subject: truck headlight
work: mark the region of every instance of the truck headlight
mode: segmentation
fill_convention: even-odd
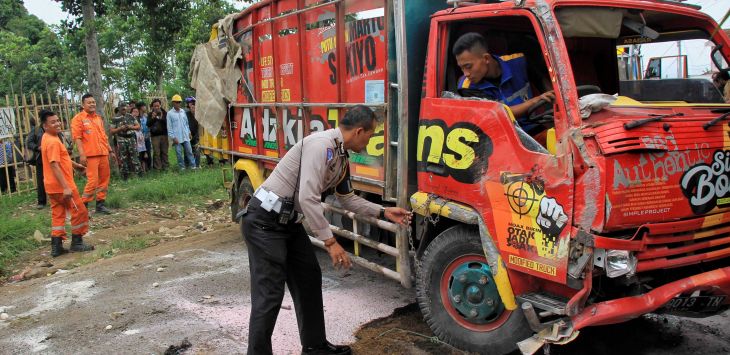
[[[608,277],[613,278],[625,275],[633,275],[636,271],[637,259],[633,253],[623,250],[607,250],[605,258],[605,270]]]

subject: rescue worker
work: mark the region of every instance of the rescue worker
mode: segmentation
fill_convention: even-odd
[[[124,181],[128,180],[130,172],[142,176],[140,160],[137,151],[137,140],[136,131],[139,131],[141,127],[140,124],[134,116],[127,113],[127,104],[121,101],[118,107],[119,111],[118,116],[114,118],[110,129],[110,133],[116,136],[117,145],[119,150],[120,172]],[[139,112],[135,105],[133,111]]]
[[[324,216],[321,204],[322,193],[332,189],[345,208],[353,212],[374,217],[386,218],[396,223],[409,225],[412,213],[397,207],[384,207],[355,196],[350,180],[348,150],[359,152],[365,148],[377,125],[375,114],[366,106],[356,106],[347,112],[336,128],[310,135],[294,145],[280,161],[273,172],[256,191],[243,215],[243,233],[248,247],[252,304],[250,317],[248,354],[272,354],[271,338],[282,301],[286,283],[294,302],[303,354],[350,354],[350,347],[330,344],[326,339],[322,295],[322,274],[310,240],[300,221],[302,213],[307,220],[313,234],[323,242],[335,267],[351,267],[350,258],[334,237]],[[292,207],[291,216],[285,217]]]
[[[542,130],[542,126],[527,121],[527,110],[541,100],[552,102],[556,99],[553,91],[546,92],[539,96],[533,97],[527,73],[527,61],[522,53],[513,54],[499,57],[489,54],[486,39],[478,33],[471,32],[465,34],[458,38],[453,47],[452,52],[464,75],[458,80],[458,91],[461,96],[485,98],[500,102],[510,107],[521,128],[529,134],[536,134]]]
[[[43,110],[40,114],[41,124],[45,132],[41,140],[41,156],[45,190],[49,196],[52,220],[51,225],[51,256],[56,257],[69,251],[63,248],[63,242],[66,238],[65,224],[67,213],[71,215],[71,226],[72,238],[70,250],[74,252],[92,251],[94,247],[83,242],[83,237],[89,230],[87,208],[83,203],[73,179],[73,169],[83,172],[86,167],[71,160],[68,151],[58,135],[61,131],[61,122],[58,116],[51,111]]]
[[[181,107],[182,97],[176,94],[172,98],[173,109],[167,112],[167,127],[169,140],[172,140],[176,153],[178,165],[181,171],[185,169],[186,165],[192,169],[196,169],[196,163],[194,158],[190,141],[191,139],[191,132],[188,123],[187,113]],[[184,148],[184,157],[183,155]]]
[[[107,214],[111,214],[110,210],[106,208],[104,204],[108,190],[110,175],[110,169],[109,156],[117,160],[109,143],[102,119],[96,112],[96,102],[94,96],[88,93],[82,96],[82,111],[73,117],[71,124],[71,133],[79,154],[79,163],[86,167],[87,182],[82,195],[82,201],[88,207],[88,203],[96,199],[96,212]]]

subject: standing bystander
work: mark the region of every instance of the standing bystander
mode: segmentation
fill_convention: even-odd
[[[87,182],[82,195],[82,200],[87,207],[92,200],[96,199],[96,212],[111,214],[110,210],[105,207],[105,200],[107,195],[110,177],[110,167],[109,156],[116,159],[109,143],[102,118],[96,112],[96,102],[94,96],[88,93],[82,96],[82,104],[83,110],[72,119],[71,126],[72,136],[79,154],[79,163],[86,167]]]
[[[141,131],[144,136],[145,154],[146,158],[144,162],[146,166],[146,171],[149,171],[152,167],[152,146],[151,139],[150,130],[147,124],[148,120],[148,112],[147,105],[143,101],[137,102],[137,108],[139,109],[140,115],[139,121],[142,129]]]
[[[31,118],[30,120],[31,126],[31,130],[27,136],[25,141],[27,150],[31,152],[31,156],[27,163],[31,165],[35,166],[35,172],[37,196],[37,208],[41,209],[45,207],[47,203],[47,198],[44,186],[44,178],[42,165],[41,150],[42,137],[44,133],[42,125],[36,123],[35,119]]]
[[[169,164],[168,155],[169,146],[167,122],[166,117],[166,112],[161,107],[161,101],[158,99],[154,99],[151,103],[151,112],[150,112],[147,124],[150,130],[152,145],[154,168],[158,170],[166,170]]]
[[[119,151],[119,157],[121,164],[120,172],[124,181],[126,181],[131,173],[135,173],[141,176],[141,169],[137,149],[137,139],[136,132],[140,129],[140,125],[135,116],[138,116],[139,111],[134,105],[130,116],[126,111],[128,106],[121,102],[119,106],[119,116],[113,120],[110,132],[116,136],[117,143]]]
[[[186,113],[189,127],[191,134],[191,138],[190,142],[195,162],[195,166],[199,168],[201,163],[200,159],[199,130],[199,124],[195,116],[196,106],[196,101],[195,97],[189,97],[185,99],[187,105],[187,109]]]
[[[186,167],[186,162],[188,167],[196,170],[196,162],[193,156],[190,142],[191,134],[188,124],[187,116],[185,112],[181,107],[182,100],[181,96],[176,94],[172,98],[173,109],[167,112],[167,118],[168,136],[173,142],[175,149],[179,168],[183,171]],[[183,148],[185,151],[185,156],[183,156]]]
[[[12,193],[17,191],[16,180],[15,157],[12,141],[9,139],[5,141],[0,140],[0,191],[3,193],[8,192]]]
[[[40,114],[41,123],[45,131],[41,143],[42,168],[44,172],[44,184],[50,200],[52,221],[51,226],[51,256],[56,257],[69,251],[63,248],[63,242],[66,238],[65,222],[67,214],[71,214],[71,226],[72,238],[70,250],[74,252],[92,251],[94,247],[83,242],[83,237],[89,230],[89,222],[87,209],[80,196],[73,178],[73,168],[83,172],[86,167],[71,160],[65,145],[61,142],[59,134],[61,129],[61,122],[57,115],[50,111],[43,110]]]

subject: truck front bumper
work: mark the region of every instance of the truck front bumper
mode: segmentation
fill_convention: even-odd
[[[699,290],[706,290],[711,289],[713,294],[729,296],[724,300],[726,305],[730,300],[730,267],[725,267],[675,281],[659,287],[642,295],[622,298],[593,304],[588,306],[571,318],[573,329],[578,330],[590,326],[611,324],[623,322],[657,310],[679,295]]]

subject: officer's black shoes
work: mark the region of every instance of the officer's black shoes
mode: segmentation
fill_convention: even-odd
[[[69,252],[68,251],[67,249],[63,248],[63,238],[59,237],[52,237],[51,240],[51,248],[52,246],[51,255],[52,257],[56,257]]]
[[[72,235],[72,238],[70,250],[72,252],[82,252],[91,251],[95,249],[93,245],[85,244],[83,241],[83,237],[81,236],[76,235]]]
[[[96,206],[96,211],[97,213],[101,213],[109,215],[112,214],[112,211],[105,207],[104,201],[97,201]]]
[[[305,347],[302,351],[302,355],[323,355],[327,354],[332,355],[347,355],[351,354],[351,347],[344,345],[334,345],[328,342],[324,342],[326,343],[318,347]]]

